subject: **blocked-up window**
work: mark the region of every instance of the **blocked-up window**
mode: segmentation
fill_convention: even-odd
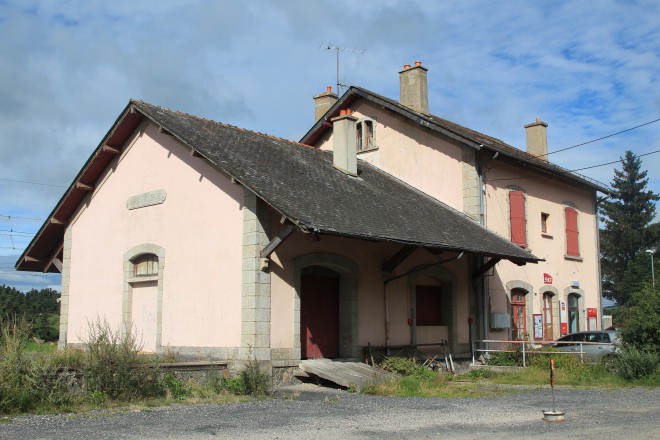
[[[566,254],[569,256],[580,257],[579,242],[578,219],[578,213],[576,209],[570,207],[566,207],[565,210],[566,234]]]
[[[511,233],[511,241],[516,244],[523,247],[527,247],[526,231],[525,195],[523,191],[517,190],[513,190],[509,192],[510,221]]]
[[[416,285],[416,326],[437,326],[442,325],[441,312],[441,287],[428,285]]]

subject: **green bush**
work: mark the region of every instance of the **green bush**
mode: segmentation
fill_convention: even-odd
[[[140,347],[137,343],[134,335],[130,332],[123,336],[117,331],[112,330],[106,321],[98,321],[89,325],[89,331],[86,343],[87,349],[84,356],[82,369],[84,381],[84,388],[87,393],[101,392],[113,399],[130,400],[139,397],[151,397],[161,394],[162,390],[158,382],[158,372],[156,368],[152,368],[140,361],[138,354]]]
[[[639,348],[634,345],[624,344],[619,350],[617,355],[608,360],[608,364],[613,372],[627,380],[635,380],[649,377],[658,372],[658,367],[660,363],[660,355],[656,352],[643,348]]]
[[[173,399],[180,400],[192,396],[192,389],[185,384],[172,373],[167,373],[161,378],[159,382],[160,386],[164,391],[166,395]]]
[[[623,313],[624,325],[622,331],[622,338],[625,343],[647,351],[652,351],[660,354],[660,292],[647,285],[641,290],[632,294],[629,304],[624,308]]]

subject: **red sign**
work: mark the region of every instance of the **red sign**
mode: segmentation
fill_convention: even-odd
[[[561,324],[561,334],[564,335],[568,334],[568,324],[563,322]]]
[[[596,318],[597,316],[597,309],[595,308],[587,308],[587,317],[590,318]]]
[[[553,282],[553,277],[550,275],[546,273],[544,273],[544,284],[552,284]]]

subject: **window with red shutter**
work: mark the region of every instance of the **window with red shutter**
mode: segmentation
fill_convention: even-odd
[[[566,255],[571,256],[579,257],[580,255],[578,238],[579,236],[577,218],[578,213],[574,208],[567,207],[565,210],[566,232]]]
[[[510,191],[509,194],[510,219],[511,235],[511,241],[514,243],[524,247],[527,246],[526,235],[525,199],[524,192],[522,191]]]

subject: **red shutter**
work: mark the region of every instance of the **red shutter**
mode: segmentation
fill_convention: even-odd
[[[511,234],[511,241],[516,244],[523,246],[527,246],[526,235],[525,201],[525,200],[523,191],[510,191],[509,194],[510,216]]]
[[[565,208],[566,234],[566,244],[567,242],[566,251],[567,255],[572,256],[580,256],[579,247],[578,236],[577,211],[572,208]]]

